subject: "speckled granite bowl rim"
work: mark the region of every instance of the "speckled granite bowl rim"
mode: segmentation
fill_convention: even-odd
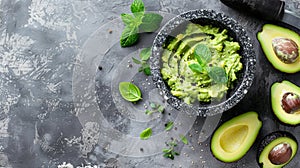
[[[178,110],[182,110],[188,113],[194,114],[202,116],[212,116],[216,114],[222,113],[226,111],[234,106],[243,99],[248,90],[251,86],[253,81],[256,68],[256,57],[251,40],[247,34],[246,30],[239,24],[233,19],[227,16],[223,13],[217,12],[213,10],[207,9],[200,9],[198,10],[194,10],[188,11],[178,15],[167,22],[161,29],[156,36],[153,43],[151,53],[150,61],[150,65],[152,76],[153,81],[157,88],[161,90],[167,102],[173,107]],[[194,105],[189,105],[185,103],[180,99],[172,95],[169,90],[162,78],[160,70],[162,47],[167,37],[175,28],[181,24],[190,20],[194,20],[197,19],[205,19],[212,20],[219,23],[225,25],[227,29],[234,32],[242,49],[242,57],[246,60],[244,66],[244,71],[242,81],[237,87],[236,91],[226,100],[217,104],[206,106],[201,106],[200,103],[197,107]]]

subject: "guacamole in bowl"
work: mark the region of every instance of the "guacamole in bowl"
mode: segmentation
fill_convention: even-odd
[[[168,103],[175,108],[179,109],[200,115],[214,115],[225,111],[232,107],[240,101],[248,91],[254,77],[256,59],[250,39],[247,35],[245,30],[237,22],[221,13],[210,10],[193,10],[179,15],[168,22],[160,31],[155,38],[152,49],[152,54],[150,60],[150,65],[154,82],[161,90]]]

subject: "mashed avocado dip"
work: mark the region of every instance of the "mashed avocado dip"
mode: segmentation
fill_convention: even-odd
[[[170,88],[173,95],[181,99],[188,104],[194,103],[197,100],[201,102],[210,102],[213,100],[220,100],[226,95],[227,91],[232,85],[237,78],[236,73],[242,69],[241,57],[237,52],[240,48],[238,43],[232,41],[232,38],[227,35],[227,30],[225,29],[221,31],[219,28],[208,25],[203,26],[189,23],[184,33],[178,35],[163,47],[167,48],[163,51],[162,60],[162,66],[161,73],[163,78],[167,83]],[[206,59],[206,56],[202,57],[202,62],[197,55],[195,49],[197,50],[200,45],[203,49],[207,48],[206,52],[202,50],[203,55],[210,55],[209,59]],[[224,79],[223,82],[220,82],[220,78]],[[191,68],[193,64],[197,68]],[[211,71],[216,69],[220,71]]]

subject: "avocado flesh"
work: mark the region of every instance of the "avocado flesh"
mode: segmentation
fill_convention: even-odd
[[[281,61],[276,55],[273,49],[272,44],[272,40],[275,38],[285,38],[292,39],[298,46],[298,53],[300,53],[300,38],[299,34],[289,29],[274,25],[270,24],[265,24],[262,29],[262,31],[257,34],[257,37],[264,52],[267,58],[272,65],[277,69],[283,72],[290,73],[294,73],[300,71],[300,56],[298,56],[298,58],[294,63],[288,64]]]
[[[252,146],[257,136],[262,125],[262,122],[260,121],[256,112],[248,112],[243,114],[242,114],[231,119],[227,121],[218,128],[214,133],[212,137],[211,144],[211,150],[214,156],[221,161],[226,162],[233,162],[238,160],[242,158]]]
[[[278,132],[275,132],[268,135],[263,139],[259,148],[258,155],[259,156],[258,160],[261,167],[266,168],[280,168],[288,164],[293,158],[297,152],[298,147],[296,139],[290,134],[286,132],[280,132],[282,131]],[[278,165],[272,163],[269,158],[269,154],[276,145],[283,143],[289,144],[292,150],[292,153],[290,159],[285,163]]]
[[[295,125],[300,123],[300,114],[298,113],[288,113],[284,111],[281,105],[283,103],[281,103],[283,95],[288,92],[294,93],[300,96],[300,88],[296,85],[288,81],[285,80],[281,82],[282,83],[277,82],[272,85],[271,90],[271,102],[273,111],[277,118],[284,123],[292,125]]]

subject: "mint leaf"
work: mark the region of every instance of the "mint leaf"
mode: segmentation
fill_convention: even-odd
[[[210,49],[205,45],[203,44],[198,44],[195,48],[194,55],[200,65],[204,65],[203,64],[205,65],[210,62],[212,58]]]
[[[120,41],[121,47],[127,47],[131,46],[137,42],[138,40],[139,34],[138,36],[138,31],[137,27],[126,26],[122,33]]]
[[[143,64],[142,66],[144,74],[148,76],[151,75],[151,70],[149,64]]]
[[[158,112],[163,113],[165,108],[164,106],[160,105],[159,106],[157,110]]]
[[[193,63],[195,64],[190,64],[189,67],[192,71],[198,73],[202,73],[203,71],[203,69],[201,65],[199,64],[197,64]]]
[[[139,60],[133,57],[132,58],[133,62],[137,64],[141,64],[142,62]]]
[[[148,128],[144,130],[140,133],[140,138],[143,140],[149,139],[152,135],[152,129],[150,128]]]
[[[188,143],[188,142],[187,138],[183,135],[179,135],[180,138],[183,143],[187,145]]]
[[[165,130],[167,131],[171,130],[174,124],[172,121],[169,121],[165,126]]]
[[[212,67],[208,68],[208,74],[210,78],[211,78],[213,82],[218,83],[227,83],[228,79],[228,78],[224,69],[220,67]]]
[[[154,112],[152,111],[147,109],[145,112],[145,114],[150,115]]]
[[[140,53],[140,57],[142,61],[146,61],[150,58],[151,52],[151,48],[144,48]]]
[[[144,4],[142,0],[134,0],[133,3],[132,2],[130,9],[131,7],[131,12],[133,13],[144,12],[145,8],[144,9]]]
[[[129,24],[133,24],[131,23],[135,22],[135,17],[129,14],[122,13],[121,16],[122,21],[123,21],[126,26],[132,26]]]
[[[160,26],[161,22],[163,18],[161,15],[154,13],[147,13],[145,14],[144,15],[144,16],[142,20],[142,24],[140,26],[140,28],[139,26],[141,32],[155,32]]]
[[[158,106],[156,104],[152,102],[151,104],[150,102],[150,106],[153,110],[154,109]]]

